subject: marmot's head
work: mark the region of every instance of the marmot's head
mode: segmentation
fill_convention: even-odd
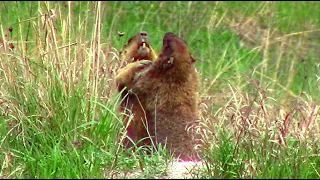
[[[159,61],[161,61],[161,63],[164,69],[166,69],[172,67],[178,68],[180,67],[184,69],[185,65],[189,65],[196,61],[195,60],[192,56],[189,50],[187,43],[172,32],[167,32],[169,33],[166,33],[163,39],[163,45],[162,52],[159,56]]]
[[[136,35],[130,38],[126,45],[124,45],[123,49],[120,53],[121,60],[124,60],[130,63],[142,60],[152,60],[152,61],[157,59],[157,56],[154,51],[149,42],[147,32],[143,31],[141,31]]]

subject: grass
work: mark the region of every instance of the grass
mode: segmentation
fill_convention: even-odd
[[[161,49],[163,35],[169,31],[179,34],[189,45],[201,75],[201,85],[199,109],[204,133],[202,150],[205,166],[194,178],[319,178],[319,119],[320,67],[318,62],[320,38],[319,3],[313,2],[140,2],[1,2],[0,7],[1,13],[0,34],[1,40],[0,56],[0,178],[110,178],[125,177],[152,178],[164,176],[172,157],[164,151],[151,152],[152,156],[147,156],[144,149],[133,150],[123,148],[120,142],[125,136],[125,128],[117,111],[118,104],[121,99],[114,86],[114,77],[121,65],[118,58],[118,52],[130,37],[142,30],[148,31],[151,43],[159,53]],[[118,30],[125,33],[122,38],[117,35]]]
[[[313,135],[319,133],[316,122],[317,118],[316,114],[318,110],[316,105],[308,105],[308,102],[304,101],[297,103],[290,109],[284,109],[275,104],[275,99],[268,96],[268,92],[264,90],[255,90],[256,95],[251,96],[247,93],[241,93],[230,86],[230,90],[233,94],[227,104],[216,112],[215,120],[210,121],[211,124],[208,132],[213,133],[207,136],[210,142],[205,149],[206,149],[208,168],[204,177],[219,178],[304,178],[319,177],[319,172],[318,167],[319,162],[318,155],[318,138]]]

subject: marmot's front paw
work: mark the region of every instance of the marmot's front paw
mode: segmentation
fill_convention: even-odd
[[[122,86],[126,86],[130,84],[133,81],[135,74],[139,72],[143,69],[151,65],[152,63],[152,61],[148,60],[142,60],[132,63],[128,64],[116,77],[117,84]]]
[[[135,70],[136,72],[141,70],[151,65],[152,63],[152,61],[148,60],[140,60],[138,63],[137,67],[136,68],[138,69]]]

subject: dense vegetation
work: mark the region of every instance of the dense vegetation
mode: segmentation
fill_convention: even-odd
[[[205,167],[193,173],[195,178],[320,178],[319,139],[320,50],[320,4],[316,2],[0,2],[0,35],[1,40],[0,57],[0,178],[108,178],[132,176],[131,172],[144,171],[133,176],[141,178],[160,177],[166,175],[167,166],[172,160],[171,155],[164,150],[152,152],[152,156],[147,156],[144,149],[138,149],[135,153],[122,147],[120,142],[124,137],[125,128],[117,111],[117,107],[120,99],[114,88],[114,77],[122,63],[118,58],[118,52],[130,37],[143,29],[149,33],[151,45],[160,53],[163,35],[170,30],[185,39],[197,60],[196,64],[201,74],[201,98],[199,103],[204,142],[201,148]],[[124,33],[123,37],[118,36],[119,31]]]

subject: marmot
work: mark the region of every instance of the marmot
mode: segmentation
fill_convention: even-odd
[[[149,137],[146,127],[146,117],[143,105],[143,102],[138,99],[136,95],[128,93],[126,88],[121,95],[122,100],[120,106],[120,111],[125,113],[123,120],[126,127],[128,125],[127,132],[127,136],[131,138],[138,146],[143,145],[151,145],[151,141],[145,137]],[[148,39],[148,35],[144,30],[136,35],[129,39],[128,43],[125,45],[120,53],[120,59],[128,63],[126,67],[120,71],[116,78],[118,91],[121,92],[124,87],[123,83],[119,83],[123,75],[122,74],[132,67],[132,63],[145,59],[153,61],[157,59],[157,55],[151,46]],[[124,142],[123,142],[126,147],[132,147],[132,143],[129,139],[125,138]],[[133,119],[130,122],[130,124],[127,124],[129,120],[130,115],[133,115]],[[140,140],[144,138],[146,138],[140,143],[137,142]]]
[[[157,59],[157,55],[153,48],[151,46],[149,42],[148,36],[147,32],[143,31],[139,32],[139,33],[132,37],[128,40],[127,44],[125,44],[123,48],[120,52],[120,60],[125,61],[128,63],[130,63],[142,60],[155,60]]]
[[[151,126],[150,132],[155,133],[156,143],[166,144],[167,151],[174,152],[175,157],[179,156],[183,160],[198,159],[197,154],[194,150],[195,142],[191,134],[188,135],[187,128],[193,125],[198,118],[198,113],[197,109],[199,78],[198,74],[193,64],[195,60],[190,52],[186,42],[173,33],[169,32],[164,35],[163,42],[162,52],[156,61],[141,61],[133,63],[130,70],[125,71],[120,81],[134,94],[142,101],[144,102],[143,106],[147,114],[147,120]]]

